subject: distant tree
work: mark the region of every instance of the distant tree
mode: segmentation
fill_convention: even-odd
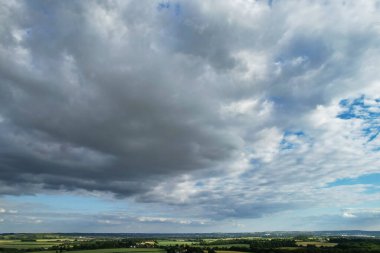
[[[208,253],[216,253],[215,249],[213,248],[209,248],[208,251]]]

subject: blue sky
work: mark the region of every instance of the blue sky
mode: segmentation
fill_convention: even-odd
[[[72,1],[50,2],[36,1],[2,1],[0,12],[0,167],[0,230],[6,232],[242,232],[272,230],[326,230],[349,229],[380,230],[380,75],[378,70],[380,49],[380,2],[375,0],[319,2],[301,1],[107,1]]]

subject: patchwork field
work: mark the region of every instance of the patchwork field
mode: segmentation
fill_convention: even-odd
[[[145,248],[114,248],[110,249],[102,249],[88,250],[70,251],[70,253],[162,253],[166,252],[165,250],[156,248],[149,248],[151,249]],[[56,253],[56,251],[43,251],[45,253]],[[41,251],[35,251],[33,252],[29,252],[32,253],[40,253]]]
[[[53,239],[52,240],[46,239],[40,239],[42,240],[32,241],[12,240],[0,240],[0,248],[14,248],[19,249],[38,248],[47,248],[52,246],[61,244],[65,242],[65,240],[61,240]]]
[[[308,241],[304,241],[300,242],[296,242],[296,244],[299,246],[303,246],[305,247],[309,245],[313,245],[317,247],[333,247],[337,245],[337,243],[324,242]]]
[[[218,251],[220,250],[216,251],[216,253],[246,253],[248,252],[234,251]]]
[[[178,240],[159,240],[157,241],[159,246],[167,246],[184,245],[199,245],[199,243],[195,241]]]
[[[373,253],[380,252],[380,238],[316,237],[305,237],[301,239],[299,236],[294,238],[290,237],[258,238],[222,238],[214,237],[215,239],[210,238],[192,237],[144,237],[140,238],[122,237],[126,235],[89,234],[77,235],[68,234],[66,235],[57,235],[53,238],[54,235],[34,234],[11,234],[7,235],[1,235],[0,244],[0,252],[5,253],[112,253],[207,253],[211,252],[220,253],[242,253],[246,252],[263,253],[275,252],[276,253],[290,253],[294,252],[301,253],[352,253],[352,250],[364,250],[362,252]],[[311,245],[315,247],[308,247]]]
[[[237,247],[248,248],[251,246],[248,244],[234,244],[230,243],[232,244],[223,244],[209,245],[205,245],[203,246],[214,248],[224,248]]]

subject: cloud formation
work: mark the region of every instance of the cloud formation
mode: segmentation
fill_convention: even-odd
[[[132,198],[137,203],[158,203],[171,209],[173,217],[163,219],[148,215],[136,220],[147,222],[165,221],[181,223],[186,215],[197,221],[236,218],[257,218],[283,211],[340,204],[342,208],[367,201],[380,201],[380,192],[367,192],[373,185],[364,184],[331,186],[335,180],[379,173],[379,97],[380,91],[378,66],[380,49],[379,2],[364,1],[336,1],[329,3],[302,1],[274,1],[269,4],[264,1],[135,1],[83,2],[3,1],[0,15],[0,194],[22,195],[46,192],[75,192],[110,193],[119,198]]]

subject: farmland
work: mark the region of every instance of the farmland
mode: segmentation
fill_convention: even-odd
[[[195,241],[191,241],[178,239],[179,240],[173,239],[171,240],[158,240],[158,245],[163,246],[167,246],[184,245],[199,245],[199,243]]]
[[[162,249],[150,248],[152,249],[130,248],[112,248],[110,249],[100,249],[88,250],[70,251],[70,253],[164,253],[166,252]],[[43,251],[43,253],[56,253],[56,251]],[[33,253],[41,253],[41,251],[36,251],[34,252],[30,252]]]
[[[73,241],[73,239],[42,239],[40,240],[0,240],[0,248],[9,248],[22,249],[43,248],[47,248],[65,243],[69,243]]]
[[[302,246],[307,247],[308,245],[312,245],[318,247],[333,247],[337,245],[337,243],[326,242],[310,241],[299,241],[301,242],[296,242],[297,246]]]
[[[245,252],[262,253],[287,253],[291,252],[298,253],[334,253],[371,252],[376,253],[380,251],[380,239],[376,237],[371,238],[326,236],[275,236],[271,237],[267,236],[259,237],[240,236],[232,237],[229,234],[224,237],[218,234],[213,239],[211,235],[197,235],[192,238],[191,235],[183,235],[179,234],[175,236],[171,235],[167,237],[163,235],[137,235],[115,234],[87,234],[83,235],[71,234],[64,235],[60,234],[14,234],[10,235],[0,235],[0,253],[116,253],[230,253],[241,253]]]
[[[183,240],[177,239],[179,240],[157,240],[158,245],[161,246],[184,246],[201,247],[205,247],[209,246],[215,248],[225,248],[238,247],[249,248],[251,244],[245,243],[230,243],[229,239],[226,239],[226,243],[222,244],[217,243],[217,239],[211,239],[205,240],[201,243],[198,241],[193,241]]]

